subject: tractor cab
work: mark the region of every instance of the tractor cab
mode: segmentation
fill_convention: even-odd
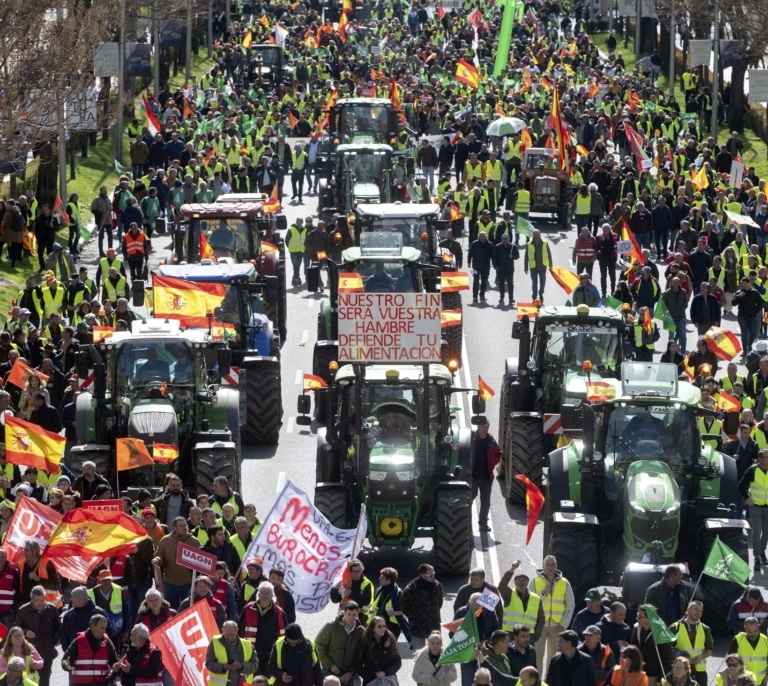
[[[329,134],[336,145],[348,143],[369,144],[384,144],[395,145],[400,123],[399,114],[393,110],[389,99],[369,98],[342,98],[337,101],[335,107],[331,109],[329,114],[330,124]]]

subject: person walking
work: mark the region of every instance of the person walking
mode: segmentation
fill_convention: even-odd
[[[473,241],[469,248],[467,264],[474,276],[473,281],[473,303],[478,303],[478,293],[481,300],[485,302],[489,275],[493,257],[493,245],[489,242],[485,231],[479,231],[477,240]]]
[[[492,260],[495,271],[496,269],[497,282],[500,296],[499,307],[504,307],[505,290],[508,294],[508,302],[511,307],[515,307],[514,292],[514,261],[519,259],[519,250],[517,246],[511,242],[509,233],[504,233],[501,237],[501,242],[494,246],[492,254]]]
[[[448,686],[457,680],[457,672],[455,664],[437,665],[443,653],[443,643],[441,633],[436,631],[429,635],[426,646],[415,653],[413,661],[412,677],[415,682],[422,686]]]
[[[588,225],[583,225],[574,245],[572,260],[577,264],[577,273],[587,272],[591,281],[592,277],[594,264],[597,257],[597,239],[591,234]]]
[[[427,640],[435,631],[439,632],[441,625],[440,612],[444,597],[442,585],[437,581],[434,568],[429,563],[422,563],[418,569],[418,576],[407,583],[403,590],[400,601],[400,607],[403,613],[408,619],[412,645],[416,649],[423,648]]]
[[[44,662],[43,666],[38,670],[39,678],[39,686],[49,686],[52,666],[58,654],[56,645],[59,641],[61,623],[57,608],[52,604],[46,601],[46,590],[39,585],[32,588],[30,595],[30,601],[19,608],[14,624],[22,629],[25,637],[38,651]]]
[[[42,272],[45,267],[46,256],[50,255],[52,251],[52,247],[55,242],[56,233],[59,228],[59,221],[57,216],[53,214],[50,204],[45,204],[42,208],[42,213],[34,220],[34,232],[37,243],[37,254],[39,266],[38,272]],[[111,205],[108,198],[106,198],[107,203],[111,209]]]
[[[132,222],[129,226],[128,230],[123,239],[123,254],[130,268],[130,275],[132,283],[145,277],[144,263],[147,253],[147,245],[146,236],[139,226],[136,222]]]
[[[360,608],[356,601],[350,601],[346,605],[342,614],[322,627],[316,636],[315,643],[324,675],[337,677],[344,684],[350,683],[357,675],[362,639],[365,629],[358,619]]]
[[[693,672],[691,678],[701,686],[708,686],[706,659],[714,653],[714,644],[710,628],[701,622],[704,607],[702,602],[695,600],[689,603],[685,617],[670,627],[671,631],[677,634],[677,640],[674,646],[677,650],[688,655]]]
[[[304,261],[305,249],[305,245],[307,233],[303,220],[300,216],[289,228],[287,233],[285,242],[289,253],[293,270],[292,285],[297,287],[302,285],[302,273],[307,273],[302,268]]]
[[[63,669],[70,673],[71,683],[92,685],[101,684],[108,684],[111,679],[112,667],[117,661],[117,655],[114,647],[107,635],[108,620],[103,614],[96,614],[91,617],[87,631],[77,635],[65,652],[62,662]]]
[[[120,660],[112,666],[113,673],[120,675],[122,686],[158,685],[162,683],[164,670],[162,652],[150,640],[148,627],[143,624],[138,624],[130,631],[130,639]]]
[[[602,223],[601,232],[597,236],[595,242],[595,250],[600,269],[601,281],[601,291],[603,298],[616,290],[616,270],[618,241],[619,241],[618,235],[612,231],[610,223]],[[608,281],[610,281],[610,291],[607,290]]]
[[[165,598],[170,604],[172,609],[177,609],[182,599],[190,594],[192,570],[176,563],[178,544],[183,543],[199,549],[200,541],[188,532],[188,525],[185,516],[177,516],[173,521],[173,528],[172,532],[163,537],[157,547],[157,554],[152,561],[153,567],[162,573],[164,594]]]
[[[259,667],[259,661],[251,642],[238,636],[237,622],[227,620],[223,625],[221,634],[214,636],[207,649],[205,662],[205,666],[210,673],[209,686],[239,686],[243,683],[250,684]]]
[[[100,258],[105,257],[105,252],[103,242],[105,235],[107,239],[107,248],[111,248],[113,244],[112,227],[112,203],[107,190],[107,186],[102,186],[97,194],[91,202],[90,209],[94,217]]]
[[[681,287],[681,282],[680,277],[676,276],[671,279],[669,288],[662,293],[661,297],[674,323],[675,327],[674,331],[669,332],[669,340],[674,340],[678,342],[680,354],[686,355],[687,346],[687,311],[688,295]]]
[[[762,565],[768,565],[768,558],[766,558],[766,546],[768,542],[768,449],[761,449],[758,453],[758,462],[747,469],[739,483],[739,489],[750,512],[750,522],[752,533],[753,564],[755,572],[760,572]]]
[[[550,247],[548,243],[541,238],[541,234],[539,230],[534,230],[532,240],[526,245],[526,259],[524,263],[524,270],[527,275],[530,272],[532,287],[532,300],[540,299],[543,303],[547,271],[553,263]]]
[[[493,436],[489,433],[490,423],[486,417],[480,417],[476,429],[472,434],[471,451],[471,464],[472,494],[473,500],[480,494],[480,502],[478,526],[481,532],[491,532],[488,522],[491,503],[492,486],[494,478],[495,468],[501,460],[501,449]]]
[[[278,638],[272,650],[269,660],[269,671],[278,685],[304,686],[323,686],[323,675],[314,641],[304,636],[301,626],[295,623],[291,623],[286,626],[285,635]]]

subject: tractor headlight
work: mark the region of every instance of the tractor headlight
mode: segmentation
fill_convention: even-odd
[[[400,471],[396,472],[396,475],[399,481],[413,481],[415,477],[415,470],[406,470],[404,471]]]
[[[383,471],[371,471],[368,478],[372,481],[384,481],[386,478],[387,472]]]

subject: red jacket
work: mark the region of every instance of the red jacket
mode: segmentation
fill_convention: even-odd
[[[501,460],[502,454],[501,448],[493,437],[488,433],[488,446],[486,452],[486,457],[490,480],[492,484],[495,476],[495,468]],[[470,475],[473,474],[476,432],[472,431],[471,458]]]

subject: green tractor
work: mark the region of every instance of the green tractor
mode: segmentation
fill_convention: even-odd
[[[368,519],[367,539],[372,546],[411,548],[417,537],[433,538],[437,570],[443,574],[466,575],[470,568],[472,545],[471,507],[472,500],[468,474],[470,459],[471,430],[459,427],[454,421],[456,410],[450,403],[452,393],[469,390],[452,388],[452,372],[440,364],[388,365],[384,364],[340,366],[326,388],[317,391],[318,399],[326,404],[328,421],[317,430],[315,505],[335,527],[353,528],[364,503]],[[299,396],[299,425],[310,425],[310,396]],[[473,412],[483,412],[485,403],[474,395]]]
[[[115,332],[92,350],[78,353],[76,361],[78,375],[88,375],[89,366],[94,368],[92,387],[81,392],[76,401],[76,427],[80,445],[72,450],[72,469],[79,474],[85,460],[96,462],[97,469],[122,490],[128,487],[161,487],[166,473],[172,471],[180,475],[192,493],[211,493],[214,476],[225,475],[235,491],[241,489],[240,402],[238,389],[211,383],[212,379],[229,373],[232,353],[223,341],[215,341],[205,330],[193,329],[181,332],[178,320],[148,319],[134,322],[132,332]],[[174,445],[179,455],[175,461],[118,473],[115,464],[115,445],[119,438],[142,439],[151,453],[155,444]]]
[[[547,454],[563,441],[568,428],[561,415],[561,405],[586,398],[586,381],[585,364],[601,377],[617,378],[624,355],[623,345],[625,326],[621,313],[609,308],[594,308],[580,306],[542,306],[532,321],[527,314],[513,325],[512,338],[519,340],[519,356],[506,359],[500,398],[499,431],[504,452],[499,475],[505,479],[507,501],[520,504],[525,503],[525,486],[513,476],[523,474],[541,487]]]
[[[697,386],[678,379],[676,365],[638,362],[623,362],[619,379],[594,379],[594,404],[567,405],[562,408],[563,416],[579,437],[549,454],[548,497],[545,504],[544,551],[556,556],[560,570],[573,583],[575,598],[583,598],[587,590],[600,584],[621,586],[623,600],[631,610],[644,601],[646,588],[660,578],[666,565],[680,562],[694,577],[700,573],[717,536],[746,562],[747,554],[746,522],[737,518],[734,504],[738,499],[736,462],[711,446],[720,436],[701,434],[699,419],[716,413],[698,406],[701,396]],[[703,575],[696,597],[705,603],[705,621],[716,630],[724,628],[729,605],[744,590],[737,584]],[[725,434],[735,434],[738,426],[738,413],[723,414]]]

